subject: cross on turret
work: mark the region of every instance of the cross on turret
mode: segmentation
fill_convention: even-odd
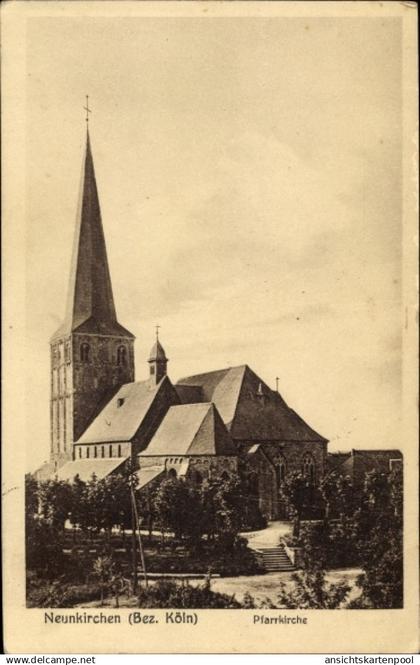
[[[86,121],[88,124],[89,120],[89,113],[93,112],[92,111],[89,107],[89,97],[90,96],[86,95],[86,106],[83,107],[86,112]]]
[[[155,328],[156,341],[151,350],[148,362],[149,366],[150,379],[154,385],[157,385],[166,374],[167,372],[167,366],[168,360],[165,352],[159,340],[159,331],[160,325],[156,325]]]

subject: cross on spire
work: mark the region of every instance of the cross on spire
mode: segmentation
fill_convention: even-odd
[[[160,325],[156,325],[155,328],[156,340],[160,339],[159,338],[159,328],[161,327]]]
[[[86,95],[86,106],[82,107],[86,110],[86,121],[88,124],[89,120],[89,113],[93,112],[90,110],[89,105],[88,99],[89,101],[89,97],[90,96]]]

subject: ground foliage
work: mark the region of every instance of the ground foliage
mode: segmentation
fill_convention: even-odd
[[[140,589],[138,595],[138,606],[142,608],[167,608],[176,609],[187,608],[192,609],[196,608],[217,609],[225,608],[234,609],[243,607],[233,596],[212,591],[210,585],[210,580],[206,580],[202,585],[194,586],[187,582],[180,582],[165,580],[160,580],[146,589],[143,585]]]

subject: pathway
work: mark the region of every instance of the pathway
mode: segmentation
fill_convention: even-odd
[[[266,528],[258,531],[241,533],[240,535],[244,537],[248,542],[249,547],[253,549],[262,549],[275,547],[279,546],[280,538],[291,532],[292,526],[290,522],[282,521],[277,521],[273,522],[270,522]]]

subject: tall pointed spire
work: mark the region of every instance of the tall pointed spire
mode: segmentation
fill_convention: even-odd
[[[85,157],[83,165],[75,240],[72,262],[65,322],[53,337],[56,337],[77,330],[85,332],[108,334],[130,334],[117,321],[105,243],[89,133],[87,128]]]

